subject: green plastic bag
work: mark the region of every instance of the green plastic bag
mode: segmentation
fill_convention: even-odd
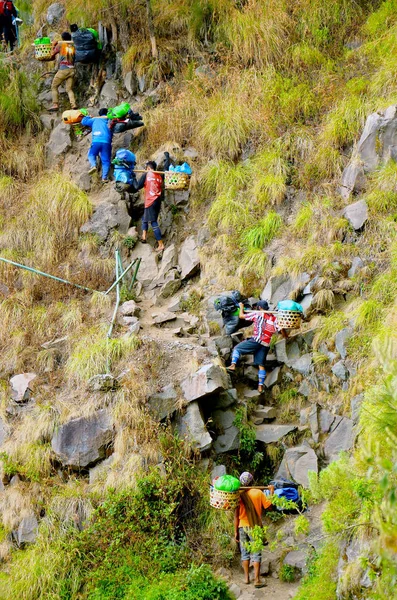
[[[121,119],[125,117],[130,109],[130,105],[128,103],[124,103],[122,104],[117,106],[109,109],[107,114],[107,118],[112,119]]]
[[[214,488],[220,491],[231,492],[238,491],[240,487],[240,481],[236,477],[229,475],[223,475],[216,479],[214,483]]]

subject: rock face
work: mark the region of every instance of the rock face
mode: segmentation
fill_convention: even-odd
[[[55,2],[50,5],[47,10],[46,19],[48,24],[52,26],[57,24],[62,18],[65,13],[65,9],[63,5],[61,3]]]
[[[209,449],[212,443],[212,439],[205,426],[204,420],[201,414],[198,402],[192,402],[188,405],[186,413],[180,420],[178,427],[178,432],[182,437],[186,437],[193,445],[201,451],[204,451]]]
[[[149,409],[153,416],[160,421],[172,415],[176,411],[178,407],[177,405],[178,395],[173,385],[167,385],[161,392],[151,395],[148,400]]]
[[[288,565],[297,569],[303,574],[307,572],[307,563],[309,556],[309,549],[307,548],[298,550],[294,550],[288,553],[285,557],[283,561],[283,565]]]
[[[348,371],[342,361],[340,361],[333,365],[331,369],[335,376],[339,378],[339,379],[346,380],[348,377]]]
[[[298,360],[300,357],[300,351],[298,343],[296,341],[292,341],[288,342],[287,340],[283,339],[275,344],[275,349],[277,360],[284,363],[288,366],[292,365],[294,361]]]
[[[341,184],[340,189],[340,193],[343,198],[347,200],[353,192],[360,192],[364,189],[365,185],[365,177],[363,164],[360,160],[356,158],[347,166],[343,172]]]
[[[131,316],[138,317],[141,311],[141,310],[137,305],[134,300],[130,300],[121,304],[119,311],[122,316],[129,317]]]
[[[105,457],[107,446],[112,442],[113,436],[113,423],[111,417],[107,411],[103,409],[98,411],[90,418],[83,417],[72,420],[61,426],[52,438],[52,448],[55,453],[62,464],[74,468],[86,467],[97,462]]]
[[[29,384],[38,376],[34,373],[23,373],[25,374],[14,375],[10,380],[11,390],[11,395],[12,399],[16,402],[24,402],[28,401],[31,397],[32,391],[29,387]]]
[[[32,514],[24,517],[20,523],[17,530],[13,531],[13,536],[19,548],[25,544],[35,542],[37,536],[38,528],[38,522],[34,514]]]
[[[52,131],[48,143],[46,144],[47,154],[47,159],[50,164],[56,157],[57,157],[63,154],[69,150],[72,146],[70,126],[60,122]]]
[[[224,411],[222,410],[213,411],[212,416],[213,424],[219,431],[223,432],[218,435],[214,443],[214,448],[217,454],[227,452],[238,449],[240,444],[240,430],[233,424],[235,417],[235,412],[229,409]]]
[[[349,340],[353,333],[353,327],[347,327],[337,333],[335,337],[335,344],[336,348],[340,355],[342,359],[345,359],[347,355],[346,343]]]
[[[291,425],[261,424],[256,427],[256,440],[261,441],[265,443],[270,443],[278,441],[288,434],[296,429],[296,425]]]
[[[182,381],[181,386],[185,399],[189,402],[202,398],[220,391],[230,389],[231,385],[230,378],[225,369],[213,364],[209,364],[203,366],[195,373]]]
[[[193,236],[189,236],[183,243],[181,247],[178,259],[178,263],[180,267],[181,273],[181,279],[183,280],[193,276],[197,274],[200,268],[200,260],[198,250],[197,239]]]
[[[155,253],[149,244],[137,244],[131,253],[130,257],[131,261],[137,258],[141,258],[141,261],[137,277],[137,281],[141,283],[145,287],[149,287],[155,281],[158,276],[158,267]]]
[[[291,478],[296,482],[307,488],[309,484],[308,473],[310,471],[318,472],[318,464],[317,457],[313,449],[306,445],[302,445],[297,447],[287,449],[285,453],[281,464],[277,473],[277,477]]]
[[[103,242],[107,240],[113,230],[117,230],[124,234],[127,233],[129,227],[130,219],[124,202],[119,202],[116,204],[106,201],[97,206],[93,215],[88,222],[83,225],[80,229],[81,233],[85,233],[96,234]],[[142,268],[141,264],[140,271]]]
[[[292,278],[288,275],[282,275],[270,277],[261,295],[261,299],[268,300],[270,307],[275,307],[279,301],[287,299],[294,288],[300,283],[307,283],[310,279],[309,275],[305,274],[301,275],[298,279]]]
[[[353,426],[353,420],[343,417],[337,424],[332,426],[331,432],[324,445],[324,453],[327,458],[332,461],[337,459],[339,452],[349,450],[353,447],[355,436]]]
[[[356,230],[360,230],[364,225],[368,218],[368,207],[365,200],[361,200],[347,206],[343,211],[343,216],[348,220],[352,227]]]
[[[120,386],[118,382],[111,374],[97,374],[89,379],[87,386],[87,389],[91,392],[100,392],[98,391],[107,392],[115,389]]]
[[[118,103],[117,83],[111,80],[104,83],[100,93],[100,99],[101,103],[104,107],[108,108],[113,105]]]

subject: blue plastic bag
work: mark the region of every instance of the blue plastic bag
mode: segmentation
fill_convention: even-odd
[[[114,178],[116,182],[119,182],[131,185],[132,181],[132,174],[131,170],[130,170],[124,166],[120,165],[115,165],[114,170]]]
[[[136,163],[136,157],[134,153],[126,149],[122,148],[116,152],[116,159],[120,162],[124,162],[128,164],[135,165]]]
[[[285,488],[281,489],[275,489],[274,494],[280,497],[284,497],[286,500],[295,501],[299,500],[299,495],[298,491],[294,488]]]
[[[177,165],[177,166],[170,165],[169,170],[170,171],[188,174],[189,175],[193,174],[192,173],[191,167],[186,162],[181,165]]]
[[[285,300],[278,302],[277,307],[278,310],[283,310],[296,311],[302,313],[303,313],[303,307],[298,303],[294,301],[290,300]]]

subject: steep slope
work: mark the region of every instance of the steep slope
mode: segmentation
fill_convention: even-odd
[[[190,193],[168,193],[162,218],[168,249],[159,263],[150,247],[137,243],[124,198],[86,175],[87,138],[77,139],[55,118],[42,114],[48,102],[49,78],[42,77],[27,48],[2,64],[0,104],[1,146],[1,256],[97,290],[106,290],[114,279],[114,250],[120,248],[124,266],[137,257],[142,259],[133,296],[137,303],[124,308],[111,340],[106,337],[115,298],[85,292],[1,263],[1,343],[2,411],[0,433],[2,460],[1,596],[5,598],[137,598],[179,600],[230,597],[226,587],[204,564],[228,568],[234,560],[230,517],[207,507],[208,480],[213,466],[222,463],[230,470],[249,468],[264,482],[278,470],[304,484],[312,512],[271,525],[266,536],[279,542],[268,558],[269,572],[285,580],[306,573],[296,599],[391,598],[394,589],[396,521],[395,498],[395,213],[396,204],[395,125],[395,101],[396,2],[279,2],[179,1],[171,4],[158,0],[152,3],[118,3],[113,8],[101,2],[65,3],[66,12],[53,26],[61,31],[72,19],[90,26],[98,19],[107,42],[105,86],[98,76],[97,105],[129,100],[143,113],[147,127],[137,135],[120,136],[114,144],[135,150],[141,163],[153,152],[160,159],[167,148],[176,160],[187,158],[195,168]],[[219,315],[212,310],[212,297],[235,286],[251,296],[262,294],[274,304],[287,295],[304,303],[308,321],[298,337],[276,344],[274,358],[281,364],[269,374],[267,390],[260,400],[252,390],[256,376],[248,363],[231,383],[223,368],[233,343],[221,333]],[[35,373],[26,396],[18,396],[13,375]],[[78,93],[81,104],[89,103],[88,68],[81,68]],[[44,22],[48,2],[34,3],[37,28]],[[325,501],[321,533],[311,514]],[[142,207],[134,201],[131,221],[138,223]],[[128,281],[122,290],[123,300],[132,299]],[[262,415],[273,409],[270,422]]]

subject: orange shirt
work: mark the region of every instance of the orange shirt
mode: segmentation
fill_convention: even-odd
[[[261,517],[263,507],[265,509],[271,506],[271,502],[265,494],[261,490],[255,489],[249,489],[247,493],[249,497],[253,503],[256,511],[259,517]],[[239,527],[250,527],[249,523],[245,508],[241,500],[240,499],[239,512]]]

